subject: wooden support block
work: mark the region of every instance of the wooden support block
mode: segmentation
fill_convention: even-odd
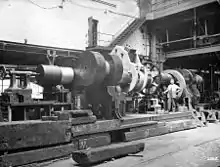
[[[122,143],[114,144],[106,146],[84,150],[74,152],[72,155],[73,160],[80,164],[87,164],[87,165],[95,163],[104,161],[109,159],[118,157],[122,156],[126,156],[126,155],[139,152],[144,150],[145,144],[142,142],[131,142],[127,143]]]
[[[134,131],[130,132],[125,132],[123,136],[123,141],[132,141],[142,139],[149,137],[149,129],[145,129],[145,130]]]
[[[79,139],[78,140],[79,144],[79,148],[78,149],[80,150],[89,148],[93,148],[102,146],[109,145],[111,142],[111,137],[109,133],[102,133],[104,134],[100,134],[94,135],[90,137],[82,137]]]
[[[192,116],[191,110],[190,112],[176,112],[167,114],[161,115],[158,116],[158,121],[169,121],[173,120],[172,121],[181,119],[186,118],[184,119],[191,118]]]
[[[120,121],[116,120],[108,120],[104,121],[99,121],[92,124],[86,124],[76,125],[71,127],[71,130],[73,137],[76,136],[92,134],[96,133],[105,132],[113,130],[116,130],[119,126],[120,128]]]
[[[164,125],[166,125],[165,122],[160,122],[157,126],[153,126],[149,127],[145,126],[145,127],[136,128],[136,132],[134,127],[131,132],[125,132],[123,136],[124,136],[124,141],[130,141],[142,139],[146,138],[160,135],[169,133],[169,128]]]
[[[70,114],[68,112],[60,111],[55,111],[54,113],[57,117],[58,115],[58,120],[69,120],[70,118]]]
[[[123,125],[126,125],[133,124],[146,122],[144,123],[148,122],[153,121],[158,121],[158,119],[159,115],[154,115],[145,117],[147,116],[144,117],[142,116],[137,117],[137,114],[133,115],[128,116],[131,117],[129,118],[134,117],[131,119],[124,119],[123,121]]]
[[[196,128],[197,127],[193,120],[180,120],[178,121],[169,122],[167,123],[161,122],[160,126],[154,127],[155,128],[141,127],[138,131],[138,128],[136,128],[137,131],[133,130],[135,129],[135,127],[132,131],[123,133],[124,141],[130,141],[142,139],[150,137],[152,137],[166,134],[180,131],[189,129]]]
[[[58,121],[58,116],[42,116],[41,120],[44,121]]]
[[[188,120],[184,122],[184,128],[185,130],[197,128],[197,125],[195,120]]]
[[[72,125],[85,124],[93,123],[96,122],[97,119],[96,116],[85,116],[85,117],[71,118],[71,121]]]
[[[166,123],[164,122],[156,122],[151,124],[138,127],[130,128],[130,132],[140,131],[149,129],[154,128],[165,126]]]
[[[72,118],[80,117],[85,116],[92,116],[93,114],[94,113],[90,110],[64,110],[63,112],[69,113]]]
[[[125,123],[118,120],[106,120],[104,121],[98,121],[92,124],[84,124],[72,126],[71,130],[73,137],[76,136],[92,134],[96,133],[112,131],[113,130],[127,129],[137,127],[148,125],[149,125],[149,122],[142,122],[130,124]],[[136,122],[138,122],[137,119]]]
[[[170,133],[169,132],[169,127],[166,126],[162,127],[149,129],[149,137],[152,137],[162,135]]]
[[[0,166],[3,167],[15,166],[28,164],[40,161],[51,160],[49,159],[54,159],[70,155],[73,152],[77,150],[78,146],[76,143],[72,143],[70,144],[69,144],[58,146],[40,149],[33,150],[29,151],[21,152],[10,154],[8,154],[0,156]]]
[[[184,130],[184,122],[182,121],[173,121],[175,122],[171,122],[167,123],[166,127],[167,125],[169,128],[169,133],[177,132],[180,131]]]
[[[70,125],[68,121],[55,121],[57,122],[49,121],[20,121],[22,122],[1,123],[0,128],[0,151],[5,151],[15,149],[31,147],[42,146],[70,142],[71,138]]]
[[[192,129],[197,127],[195,120],[181,120],[179,121],[171,122],[166,125],[169,126],[169,132],[171,133],[184,130]]]

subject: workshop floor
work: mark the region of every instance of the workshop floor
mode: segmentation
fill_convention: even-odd
[[[145,144],[145,148],[144,152],[139,153],[138,156],[128,156],[123,158],[117,159],[100,164],[95,166],[98,167],[145,167],[190,167],[216,167],[220,166],[220,124],[209,124],[208,127],[199,128],[185,131],[178,132],[161,136],[144,139]],[[49,167],[70,167],[77,166],[75,162],[72,161],[72,159],[67,159],[48,164],[48,165],[44,164],[44,166]]]

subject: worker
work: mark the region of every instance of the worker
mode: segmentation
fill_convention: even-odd
[[[166,112],[168,109],[167,103],[168,99],[167,96],[162,96],[163,107]],[[162,89],[162,91],[166,91],[167,90],[167,86],[163,85],[161,89]],[[162,92],[162,93],[163,93],[164,92]]]
[[[174,79],[171,79],[170,82],[170,84],[164,92],[164,94],[167,94],[168,111],[170,112],[174,111],[173,112],[177,111],[177,102],[176,97],[177,99],[177,93],[181,92],[180,91],[180,87],[175,84],[174,83]]]

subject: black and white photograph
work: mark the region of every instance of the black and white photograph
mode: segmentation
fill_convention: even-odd
[[[0,167],[220,167],[220,0],[0,0]]]

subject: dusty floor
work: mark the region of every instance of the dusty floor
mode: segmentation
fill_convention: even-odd
[[[145,142],[145,151],[140,153],[144,157],[129,156],[111,161],[106,162],[95,166],[98,167],[146,167],[144,166],[151,167],[216,167],[220,166],[220,124],[209,124],[208,127],[199,128],[191,130],[179,132],[175,133],[141,140]],[[62,160],[52,163],[48,164],[43,166],[50,167],[70,167],[77,166],[75,162],[70,159]]]

